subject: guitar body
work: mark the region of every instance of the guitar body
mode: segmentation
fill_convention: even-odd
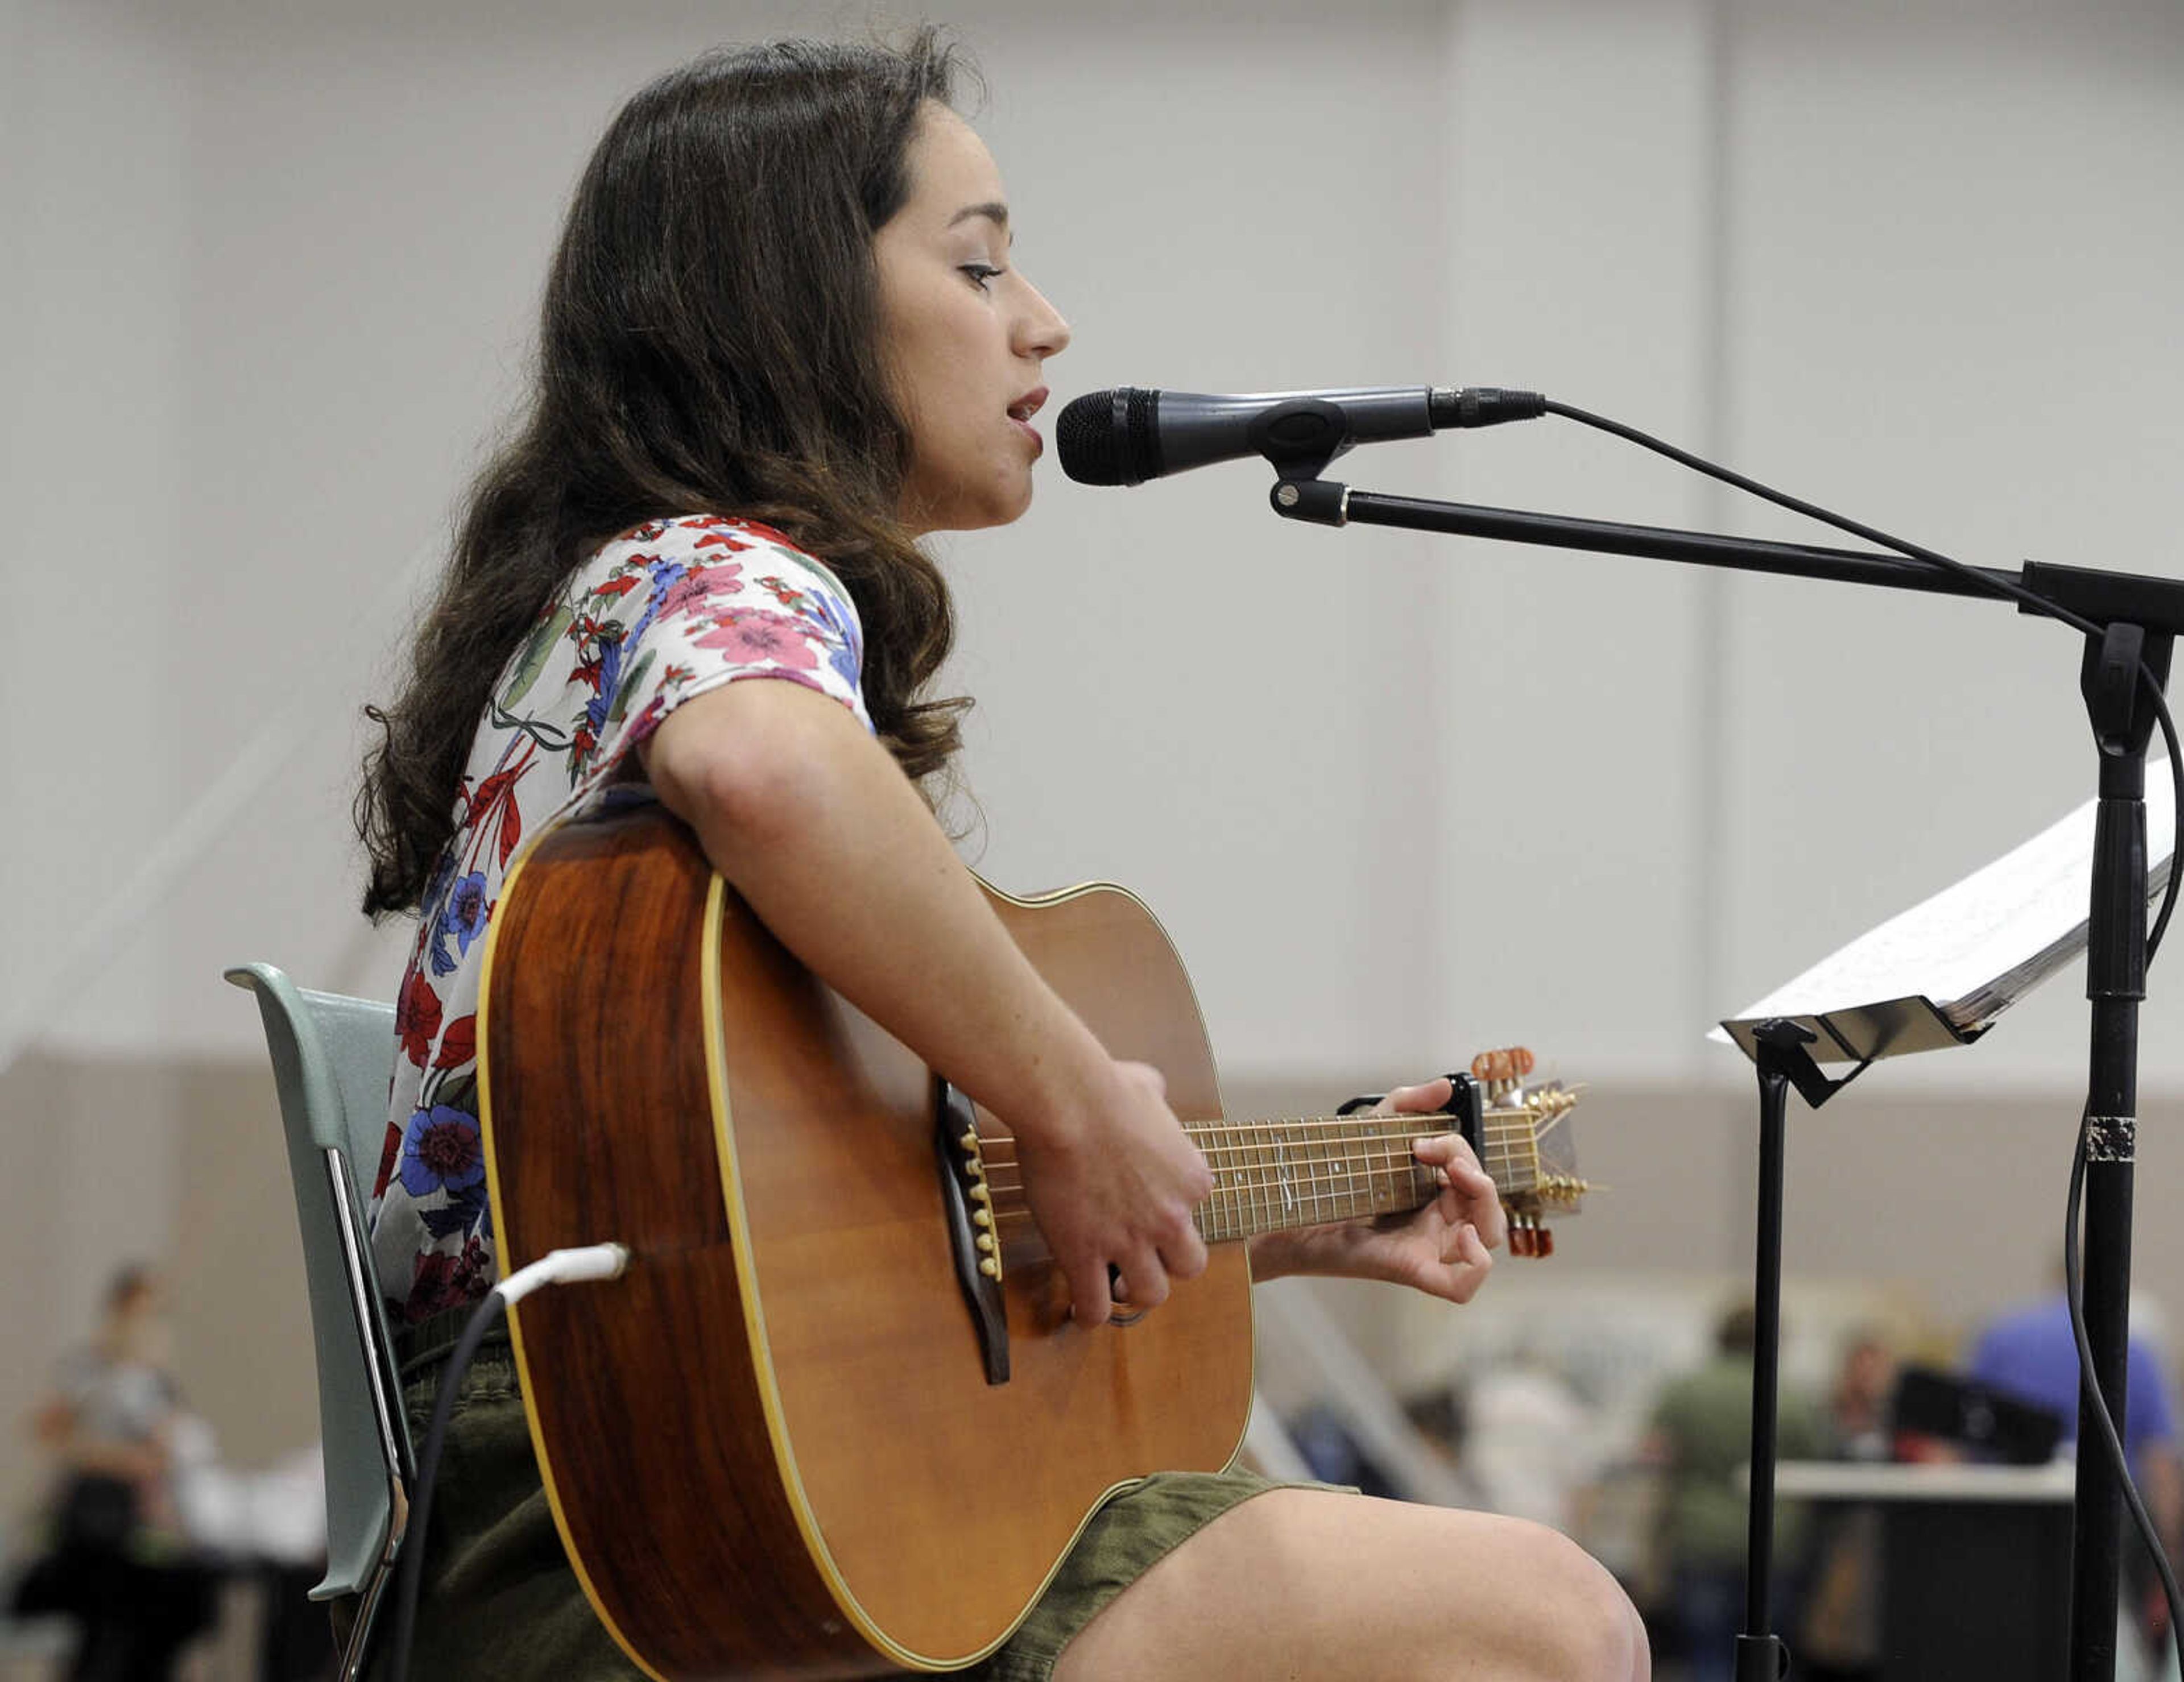
[[[1214,1245],[1208,1271],[1133,1325],[1084,1330],[1066,1319],[1067,1290],[1026,1218],[1000,1223],[1010,1378],[992,1385],[950,1245],[936,1149],[936,1082],[913,1055],[803,969],[710,870],[689,832],[660,808],[651,807],[552,832],[519,865],[493,916],[478,1023],[484,1132],[502,1268],[509,1273],[554,1248],[618,1239],[632,1253],[622,1278],[540,1293],[510,1312],[533,1440],[562,1539],[595,1610],[645,1671],[663,1678],[846,1678],[964,1667],[994,1649],[1018,1624],[1090,1513],[1113,1491],[1156,1469],[1220,1469],[1240,1445],[1250,1408],[1253,1345],[1245,1245]],[[1217,1077],[1188,977],[1142,903],[1116,888],[1087,888],[1033,902],[992,896],[1019,945],[1115,1055],[1159,1067],[1181,1118],[1218,1118]],[[981,1111],[981,1137],[1005,1136]]]

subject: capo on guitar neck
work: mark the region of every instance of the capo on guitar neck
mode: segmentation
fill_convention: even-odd
[[[1452,1130],[1460,1133],[1476,1154],[1484,1150],[1484,1116],[1488,1089],[1471,1073],[1451,1072],[1444,1077],[1451,1085],[1451,1095],[1446,1108],[1446,1117],[1455,1123]],[[1336,1115],[1347,1116],[1369,1110],[1384,1101],[1385,1094],[1354,1096],[1337,1106]],[[1483,1054],[1474,1064],[1474,1070],[1490,1056],[1507,1056],[1511,1053]],[[1435,1119],[1440,1112],[1414,1117],[1421,1121]],[[1527,1071],[1530,1065],[1529,1053],[1522,1053]]]

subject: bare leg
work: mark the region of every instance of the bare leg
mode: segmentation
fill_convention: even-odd
[[[1096,1616],[1061,1653],[1054,1682],[1646,1682],[1651,1665],[1639,1617],[1610,1574],[1568,1540],[1545,1527],[1491,1515],[1304,1490],[1278,1490],[1234,1507],[1173,1551]]]

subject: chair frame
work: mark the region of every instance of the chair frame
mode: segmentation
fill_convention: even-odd
[[[407,1533],[415,1464],[389,1331],[363,1217],[363,1198],[352,1153],[385,1126],[383,1098],[374,1106],[355,1064],[337,1057],[329,1036],[386,1030],[386,1067],[391,1071],[394,1048],[392,1008],[385,1004],[304,989],[273,965],[255,962],[227,969],[226,979],[257,994],[279,1096],[310,1288],[326,1459],[330,1541],[328,1573],[309,1593],[314,1601],[355,1595],[359,1607],[339,1659],[341,1682],[355,1682],[364,1666],[369,1638]],[[385,1482],[381,1494],[344,1490],[336,1462],[345,1449],[361,1459],[363,1431],[356,1406],[359,1390]],[[325,1228],[313,1229],[330,1216],[333,1256],[325,1254]],[[327,1324],[339,1302],[347,1324]]]

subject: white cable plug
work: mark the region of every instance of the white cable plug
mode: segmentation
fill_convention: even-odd
[[[626,1245],[610,1242],[587,1246],[556,1250],[517,1271],[494,1286],[494,1293],[510,1306],[543,1285],[602,1280],[620,1276],[627,1268],[631,1255]]]

